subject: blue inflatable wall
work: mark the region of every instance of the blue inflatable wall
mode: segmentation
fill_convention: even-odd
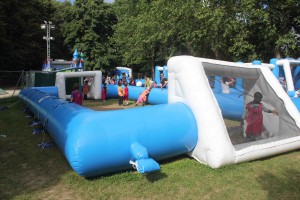
[[[223,115],[226,118],[237,120],[241,119],[244,111],[244,104],[243,91],[238,90],[230,87],[230,94],[223,94],[221,90],[215,89],[221,84],[217,82],[216,86],[214,90],[214,94],[217,100]],[[148,102],[153,105],[164,104],[168,103],[168,89],[152,88],[151,93],[150,91]],[[129,99],[133,100],[137,100],[139,96],[145,88],[143,87],[132,86],[128,86],[129,92]],[[118,98],[118,93],[117,89],[118,85],[114,85],[108,84],[107,87],[108,91],[107,98]],[[40,90],[40,87],[32,88],[38,90],[48,93],[49,92],[54,96],[58,96],[57,87],[42,87]],[[294,100],[297,101],[297,99]]]
[[[123,110],[109,111],[95,111],[61,99],[35,89],[24,89],[19,93],[19,97],[23,100],[28,107],[40,121],[59,147],[75,172],[84,177],[89,177],[112,173],[131,168],[130,161],[139,162],[139,171],[147,171],[147,168],[157,168],[151,159],[158,160],[169,158],[189,152],[194,148],[197,142],[197,125],[193,114],[189,108],[183,103],[168,104],[135,108]],[[136,161],[140,149],[145,149],[149,155]]]
[[[166,89],[156,88],[152,88],[150,94],[149,93],[149,98],[148,100],[149,104],[157,105],[158,104],[167,104],[168,102],[168,90]],[[133,100],[137,100],[142,92],[146,89],[145,87],[129,86],[128,85],[129,95],[129,99]],[[108,91],[107,98],[117,98],[118,96],[118,90],[117,92],[118,85],[114,85],[108,84],[107,87]]]

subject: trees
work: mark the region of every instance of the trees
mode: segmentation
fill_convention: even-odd
[[[299,36],[300,32],[300,2],[297,0],[285,0],[280,2],[280,3],[274,0],[267,1],[262,1],[266,4],[265,8],[266,12],[268,12],[270,16],[270,20],[271,24],[275,27],[276,31],[275,40],[276,41],[275,48],[275,52],[277,55],[277,57],[299,57],[300,47],[300,40]]]
[[[122,56],[122,63],[128,66],[140,65],[142,67],[149,65],[154,56],[156,47],[158,42],[158,38],[154,35],[157,31],[153,22],[148,20],[148,12],[150,9],[150,3],[147,1],[124,0],[120,0],[115,2],[114,8],[116,15],[118,19],[118,22],[115,26],[115,32],[112,41],[117,44],[118,50]]]
[[[196,40],[186,33],[191,33],[198,25],[193,14],[197,1],[174,1],[160,0],[154,1],[144,0],[140,1],[128,0],[119,0],[115,2],[114,9],[118,18],[118,23],[115,27],[115,33],[113,39],[118,46],[123,58],[123,63],[130,66],[139,65],[146,70],[153,69],[154,66],[158,64],[162,65],[165,64],[169,57],[184,54],[191,54],[196,55],[197,50],[191,46],[195,44],[189,41],[190,38]]]
[[[239,1],[233,0],[225,1],[215,0],[195,1],[197,0],[183,1],[176,0],[172,1],[162,0],[151,1],[117,0],[114,7],[119,21],[116,26],[114,38],[120,49],[123,59],[124,64],[131,65],[137,64],[154,66],[158,63],[166,62],[170,56],[181,55],[185,54],[203,57],[236,61],[241,60],[247,62],[258,59],[268,62],[270,58],[275,56],[276,49],[288,51],[294,58],[299,51],[299,3],[294,0],[290,0],[278,3],[274,1],[249,0]]]
[[[86,69],[94,70],[95,69],[106,69],[110,67],[113,62],[115,57],[111,53],[114,49],[109,40],[113,32],[112,27],[116,22],[115,16],[110,6],[101,0],[76,0],[73,6],[64,17],[64,22],[61,27],[65,39],[65,43],[74,50],[76,49],[80,49],[84,51],[86,55],[85,66]]]
[[[41,21],[40,19],[45,15],[46,9],[45,5],[47,2],[43,2],[36,0],[26,2],[14,0],[1,0],[0,13],[1,17],[0,20],[1,47],[0,54],[0,64],[2,69],[8,70],[12,70],[29,69],[27,68],[36,69],[40,69],[42,61],[45,56],[43,56],[41,46],[43,41],[42,38],[42,31],[40,27]]]
[[[54,17],[56,10],[56,1],[52,0],[34,0],[30,1],[2,0],[0,3],[0,43],[1,47],[0,52],[0,64],[2,70],[27,70],[31,69],[40,70],[43,62],[46,58],[46,43],[43,37],[47,33],[39,27],[45,21],[43,20],[51,21],[55,24],[56,22]],[[54,36],[56,40],[51,42],[51,57],[62,58],[65,54],[64,45],[59,33],[59,29],[51,32],[51,36]]]
[[[67,42],[66,41],[63,33],[64,27],[65,25],[66,27],[66,21],[71,21],[72,18],[73,6],[70,2],[66,1],[65,2],[61,2],[53,1],[53,5],[55,10],[53,14],[51,15],[51,19],[55,25],[56,26],[55,30],[51,31],[51,35],[56,38],[55,39],[55,40],[51,42],[51,56],[56,59],[61,59],[70,60],[72,59],[73,49],[74,45],[70,45],[73,43]]]
[[[274,56],[274,44],[275,46],[274,36],[276,35],[276,31],[273,26],[270,22],[269,17],[269,13],[264,11],[265,5],[255,0],[244,0],[246,1],[241,1],[235,4],[235,10],[234,8],[235,17],[233,22],[236,22],[234,26],[236,26],[234,33],[231,37],[232,45],[229,47],[229,51],[234,61],[239,60],[250,62],[256,59],[263,60],[268,62],[270,58]]]
[[[298,0],[284,0],[279,3],[274,0],[230,0],[226,1],[216,0],[191,0],[187,1],[175,0],[117,0],[112,5],[105,3],[101,0],[76,0],[73,5],[69,2],[59,2],[55,0],[34,0],[27,2],[12,0],[1,0],[0,5],[0,63],[3,69],[40,69],[42,62],[46,57],[46,44],[42,38],[46,32],[40,29],[40,25],[44,20],[51,21],[56,25],[56,29],[51,32],[51,36],[55,37],[55,41],[51,41],[51,58],[71,59],[75,48],[84,50],[86,54],[85,69],[100,69],[104,70],[119,65],[125,65],[142,69],[147,71],[157,65],[165,65],[170,56],[183,55],[190,55],[209,58],[248,62],[257,59],[267,62],[273,57],[298,57],[300,50],[300,4]]]

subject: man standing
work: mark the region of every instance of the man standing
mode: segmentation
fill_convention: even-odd
[[[167,83],[167,81],[168,83],[167,78],[165,78],[163,74],[160,74],[160,80],[161,86],[160,86],[162,90],[162,88],[166,88]]]

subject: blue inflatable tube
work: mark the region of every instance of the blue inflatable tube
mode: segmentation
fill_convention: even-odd
[[[292,102],[294,103],[298,110],[299,112],[300,110],[300,98],[291,97]]]
[[[63,153],[74,171],[80,175],[86,177],[90,177],[118,172],[123,170],[130,169],[131,165],[128,163],[133,160],[140,164],[138,170],[147,172],[157,168],[152,159],[157,160],[161,160],[190,152],[195,146],[198,138],[196,121],[192,112],[186,105],[182,103],[168,104],[122,110],[110,111],[95,111],[61,99],[51,96],[46,93],[33,89],[24,89],[19,94],[20,98],[27,104],[29,108],[40,121]],[[132,144],[138,144],[146,149],[150,159],[146,156],[139,160],[134,160],[138,156],[133,155],[132,150]]]
[[[237,120],[241,119],[244,111],[244,100],[242,91],[237,90],[230,87],[230,94],[223,94],[222,91],[215,88],[214,94],[222,111],[222,115],[226,118]],[[153,105],[164,104],[168,103],[168,89],[152,88],[151,93],[150,91],[148,102]],[[142,87],[132,86],[128,86],[129,92],[129,99],[133,100],[137,100],[140,94],[146,88]],[[43,92],[47,93],[52,96],[58,96],[58,91],[57,87],[38,87],[34,88],[30,88]],[[108,84],[107,87],[108,91],[107,98],[117,98],[118,96],[117,85]],[[293,101],[298,101],[297,99],[293,99]]]
[[[48,87],[32,87],[29,89],[35,89],[40,91],[43,92],[47,93],[49,95],[58,97],[58,88],[55,86],[50,86]]]
[[[157,105],[158,104],[167,104],[168,102],[168,90],[166,89],[156,88],[152,88],[148,99],[149,104]],[[129,86],[128,85],[129,95],[129,99],[133,100],[137,100],[142,92],[146,89],[145,87]],[[108,98],[117,98],[118,96],[118,89],[117,91],[118,85],[114,85],[108,84],[107,87],[108,92],[107,97]]]
[[[240,95],[240,93],[232,93],[228,94],[218,93],[214,93],[215,96],[218,102],[220,108],[222,112],[223,117],[235,120],[237,120],[241,119],[244,111],[244,99],[243,95]]]
[[[243,94],[241,91],[231,88],[230,90],[231,94],[223,94],[221,90],[220,92],[215,91],[214,94],[222,111],[222,115],[227,118],[237,120],[241,119],[244,111],[244,99]],[[160,104],[167,104],[168,102],[168,89],[152,88],[150,93],[149,96],[148,102],[155,105]],[[137,100],[140,94],[146,88],[142,87],[132,86],[128,86],[129,94],[129,99],[133,100]],[[118,96],[117,85],[107,85],[108,89],[108,93],[107,97],[110,98],[117,98]]]

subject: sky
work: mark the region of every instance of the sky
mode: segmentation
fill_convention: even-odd
[[[114,0],[103,0],[105,1],[103,2],[110,3],[114,2]]]
[[[109,3],[111,3],[115,1],[113,0],[104,0],[104,2]],[[57,1],[63,2],[65,0],[59,0]],[[75,2],[73,1],[75,0],[70,0],[71,3]]]

